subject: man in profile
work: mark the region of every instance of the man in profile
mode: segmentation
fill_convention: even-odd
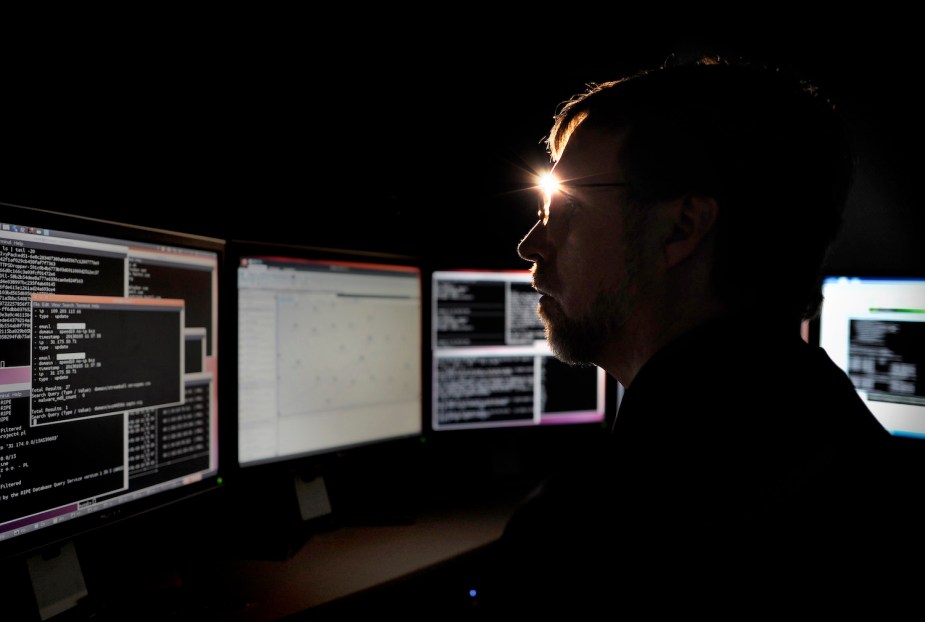
[[[896,590],[895,552],[884,535],[909,516],[891,485],[899,482],[890,436],[867,409],[847,377],[822,350],[801,339],[801,323],[819,312],[824,259],[839,230],[854,170],[850,142],[837,111],[816,86],[775,69],[705,58],[695,63],[662,67],[624,79],[595,85],[566,102],[557,113],[546,144],[554,166],[543,184],[539,221],[520,242],[519,255],[531,263],[548,342],[561,361],[602,367],[626,388],[612,433],[588,461],[545,482],[514,514],[501,541],[483,602],[502,611],[631,613],[688,612],[757,615],[769,612],[850,609]]]

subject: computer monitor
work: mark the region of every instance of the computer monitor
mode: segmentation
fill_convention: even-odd
[[[10,559],[116,521],[220,487],[218,289],[225,242],[215,239],[0,203],[0,429],[0,556]]]
[[[925,438],[925,277],[908,278],[842,276],[830,276],[823,281],[824,300],[818,319],[818,343],[850,377],[860,395],[883,426],[894,436],[902,437]]]
[[[615,410],[618,396],[602,368],[592,366],[571,366],[560,361],[553,355],[545,338],[544,327],[536,311],[540,295],[531,286],[532,277],[528,270],[480,269],[438,269],[431,272],[430,347],[431,355],[431,431],[440,431],[584,424],[601,425]]]
[[[244,555],[287,557],[296,551],[317,522],[362,520],[359,515],[405,514],[404,500],[412,454],[423,430],[422,273],[419,260],[410,256],[357,249],[319,247],[259,241],[231,240],[228,247],[228,263],[233,266],[234,309],[228,315],[236,319],[237,417],[236,463],[239,482],[237,520],[248,537],[240,542]]]
[[[421,268],[414,258],[391,254],[231,240],[229,248],[236,266],[238,464],[243,470],[265,464],[292,462],[385,442],[419,437],[423,428]]]

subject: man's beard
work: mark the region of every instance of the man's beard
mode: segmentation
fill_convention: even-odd
[[[593,365],[598,359],[603,345],[620,332],[630,313],[632,297],[626,291],[616,292],[602,292],[594,301],[589,312],[580,317],[570,318],[565,315],[558,303],[553,300],[548,301],[547,312],[542,313],[547,341],[556,357],[563,362],[575,365]],[[630,284],[625,282],[624,287]]]
[[[541,313],[545,326],[545,335],[554,355],[563,362],[574,365],[595,365],[599,360],[602,348],[613,339],[618,338],[634,308],[639,290],[645,280],[641,248],[637,240],[639,227],[635,220],[636,225],[632,235],[626,237],[623,272],[617,290],[603,291],[595,298],[588,313],[576,318],[567,317],[558,302],[553,299],[547,302],[548,306],[545,313]]]

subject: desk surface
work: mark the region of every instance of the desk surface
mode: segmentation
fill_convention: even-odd
[[[84,534],[75,541],[89,595],[67,616],[67,621],[203,622],[293,622],[309,619],[353,619],[350,614],[377,609],[384,602],[400,617],[405,604],[428,598],[416,607],[442,606],[445,594],[454,599],[480,580],[478,574],[517,505],[559,461],[564,462],[584,446],[582,437],[570,441],[555,435],[553,452],[541,443],[536,451],[503,440],[481,447],[468,441],[429,453],[422,467],[388,469],[380,479],[368,478],[368,463],[362,464],[357,478],[349,467],[337,472],[333,487],[341,503],[329,517],[306,524],[296,517],[292,531],[291,507],[292,481],[284,474],[277,478],[254,478],[252,488],[239,480],[235,485],[160,511],[134,517],[105,530]],[[15,579],[22,620],[38,622],[23,559],[0,565],[1,576]],[[260,550],[264,538],[274,543],[267,555]],[[470,471],[470,464],[488,464],[485,470]],[[405,482],[395,490],[381,485],[397,481]],[[369,511],[382,513],[378,520]],[[257,551],[249,547],[257,539]]]
[[[463,495],[456,499],[428,500],[403,523],[383,525],[329,524],[325,530],[313,531],[290,557],[274,559],[243,556],[235,546],[218,537],[207,548],[165,544],[171,537],[158,539],[157,532],[171,529],[155,522],[148,526],[153,537],[146,543],[107,535],[104,543],[93,540],[80,542],[86,554],[82,562],[90,597],[63,616],[61,622],[161,621],[168,619],[177,622],[291,622],[322,619],[341,620],[347,614],[369,611],[370,603],[391,602],[401,609],[401,604],[417,598],[421,583],[442,590],[446,580],[445,567],[464,566],[499,538],[511,514],[529,488],[523,485],[479,495]],[[13,619],[38,622],[38,613],[30,602],[28,581],[18,590],[20,603],[12,609]],[[1,575],[22,579],[18,570]],[[207,525],[211,519],[203,515],[199,522]],[[137,537],[137,527],[125,533]]]
[[[312,608],[352,596],[428,569],[477,550],[495,541],[500,535],[517,502],[522,498],[524,490],[519,489],[503,494],[495,494],[483,499],[436,503],[415,515],[412,523],[380,526],[344,526],[312,534],[292,557],[282,560],[250,559],[228,559],[210,570],[213,598],[220,603],[219,619],[231,622],[268,622],[302,614]]]

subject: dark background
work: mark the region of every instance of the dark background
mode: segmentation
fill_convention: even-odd
[[[921,273],[925,268],[920,238],[925,220],[918,206],[922,129],[918,91],[920,48],[914,22],[899,15],[811,16],[799,12],[711,16],[649,15],[610,11],[504,22],[486,10],[445,8],[443,15],[357,8],[350,22],[329,7],[327,14],[233,14],[158,16],[79,16],[108,26],[71,29],[65,16],[53,21],[56,31],[32,25],[26,35],[4,45],[0,201],[225,238],[243,238],[356,248],[436,257],[443,263],[525,266],[516,256],[516,243],[536,219],[533,197],[520,191],[529,171],[547,163],[542,142],[557,104],[592,82],[610,80],[669,59],[711,53],[751,59],[812,76],[841,106],[855,133],[859,154],[859,178],[850,201],[848,226],[831,259],[831,272]]]
[[[830,259],[830,272],[892,275],[925,274],[925,217],[919,203],[923,139],[919,18],[865,7],[863,15],[807,15],[804,10],[740,13],[681,15],[664,4],[647,14],[616,4],[589,13],[588,7],[554,6],[550,14],[499,17],[500,7],[426,6],[416,8],[310,5],[295,10],[218,7],[170,13],[129,14],[120,8],[46,7],[35,20],[4,18],[0,49],[0,201],[221,238],[242,238],[413,254],[461,266],[527,266],[516,255],[516,243],[535,221],[534,198],[518,191],[547,160],[542,143],[557,105],[592,82],[609,80],[680,57],[712,53],[755,60],[812,76],[840,105],[855,134],[859,159],[858,181],[849,202],[848,224]],[[518,438],[494,438],[475,445],[468,436],[437,464],[462,455],[488,472],[518,468],[516,449],[524,463],[535,454]],[[331,487],[362,498],[374,485],[350,489],[369,474],[359,462],[356,476],[347,465]],[[564,447],[561,430],[555,446],[564,458],[577,449]],[[129,540],[104,533],[113,549]],[[118,564],[97,573],[111,581]],[[554,440],[544,437],[534,448],[544,451]],[[434,455],[447,448],[432,443],[424,448]],[[106,555],[84,561],[106,566]],[[125,589],[126,603],[140,589]]]

